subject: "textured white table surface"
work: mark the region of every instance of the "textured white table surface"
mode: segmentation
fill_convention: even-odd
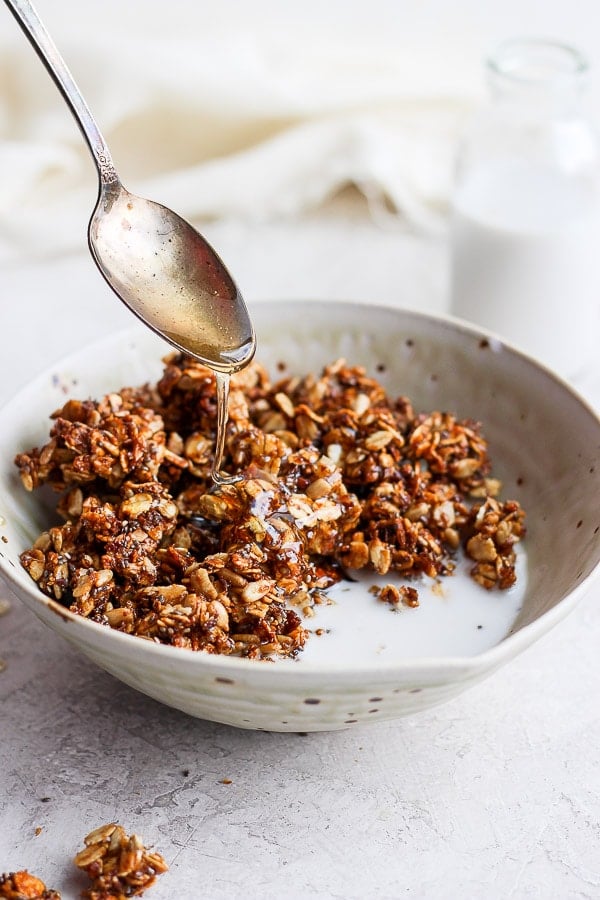
[[[0,619],[0,655],[7,667],[0,674],[0,872],[28,867],[68,899],[77,897],[83,884],[70,861],[84,834],[101,823],[117,820],[163,852],[171,868],[148,894],[157,900],[207,898],[428,898],[600,898],[600,591],[594,590],[567,620],[507,667],[455,701],[412,718],[344,732],[303,736],[246,732],[189,718],[136,693],[82,658],[11,598],[10,611]],[[400,229],[375,227],[358,211],[342,218],[334,211],[300,222],[248,228],[239,223],[224,223],[204,229],[232,269],[250,302],[263,298],[319,297],[370,300],[432,310],[444,309],[447,261],[444,240],[410,236]],[[24,382],[76,345],[131,323],[130,316],[108,291],[85,252],[78,256],[0,271],[2,294],[0,400],[5,400]],[[600,371],[594,371],[579,389],[600,407]]]

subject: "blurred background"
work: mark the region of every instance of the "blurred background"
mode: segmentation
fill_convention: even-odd
[[[509,37],[536,36],[569,42],[586,54],[592,66],[585,110],[597,125],[600,118],[600,7],[596,0],[452,0],[339,0],[190,2],[186,0],[106,0],[101,5],[84,0],[75,7],[67,0],[38,0],[37,8],[82,89],[112,151],[117,170],[128,189],[167,204],[197,225],[221,253],[248,300],[279,297],[365,299],[435,311],[448,308],[448,215],[457,142],[468,120],[486,99],[482,59],[501,41]],[[129,322],[130,317],[110,295],[88,257],[85,230],[97,193],[95,169],[70,113],[4,4],[0,4],[0,275],[6,291],[20,298],[19,315],[31,315],[37,324],[31,351],[56,358],[73,344]],[[20,357],[9,345],[3,363],[19,373]],[[51,310],[41,308],[41,294],[52,297]],[[67,329],[52,324],[57,320],[71,323]]]

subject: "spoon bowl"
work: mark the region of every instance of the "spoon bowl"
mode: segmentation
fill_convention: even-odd
[[[167,207],[131,194],[117,181],[102,189],[89,226],[88,236],[91,253],[103,276],[122,301],[147,325],[178,349],[191,354],[217,371],[234,372],[251,361],[255,348],[254,331],[243,300],[235,283],[221,259],[203,237],[187,222]]]

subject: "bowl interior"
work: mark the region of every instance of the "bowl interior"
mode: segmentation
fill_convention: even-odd
[[[418,411],[445,410],[481,421],[490,443],[495,472],[503,481],[503,497],[519,500],[527,511],[528,585],[513,633],[534,622],[585,583],[600,561],[600,513],[597,502],[600,491],[600,422],[584,403],[553,375],[491,337],[454,322],[410,312],[359,304],[286,302],[256,304],[251,310],[258,336],[257,358],[273,373],[307,373],[339,357],[364,366],[393,394],[409,395]],[[135,327],[78,352],[31,383],[0,412],[0,567],[29,599],[40,603],[43,599],[19,563],[18,556],[46,526],[56,498],[39,492],[29,495],[22,489],[13,462],[15,453],[47,440],[49,413],[63,404],[67,396],[97,396],[122,386],[156,380],[161,370],[161,358],[170,349],[146,329]]]

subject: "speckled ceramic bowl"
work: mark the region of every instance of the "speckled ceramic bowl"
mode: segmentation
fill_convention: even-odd
[[[600,570],[600,421],[580,399],[550,373],[490,336],[448,320],[370,305],[290,302],[256,305],[252,311],[259,339],[258,358],[274,371],[276,366],[295,372],[314,371],[341,355],[352,363],[363,364],[394,394],[410,395],[419,410],[443,409],[482,421],[497,473],[504,483],[503,496],[519,500],[527,510],[528,534],[520,561],[520,587],[516,593],[487,592],[454,575],[444,596],[425,596],[419,608],[395,614],[369,594],[364,583],[339,588],[335,605],[327,608],[324,637],[312,635],[298,660],[271,663],[209,655],[154,644],[81,619],[41,594],[19,564],[19,555],[51,520],[38,495],[25,494],[13,464],[14,454],[46,440],[49,413],[63,403],[66,396],[98,396],[109,390],[154,379],[159,374],[166,345],[140,327],[81,350],[30,384],[0,412],[0,568],[15,592],[36,615],[104,669],[140,691],[195,716],[246,728],[285,731],[332,730],[405,715],[451,698],[510,660],[570,612]]]

